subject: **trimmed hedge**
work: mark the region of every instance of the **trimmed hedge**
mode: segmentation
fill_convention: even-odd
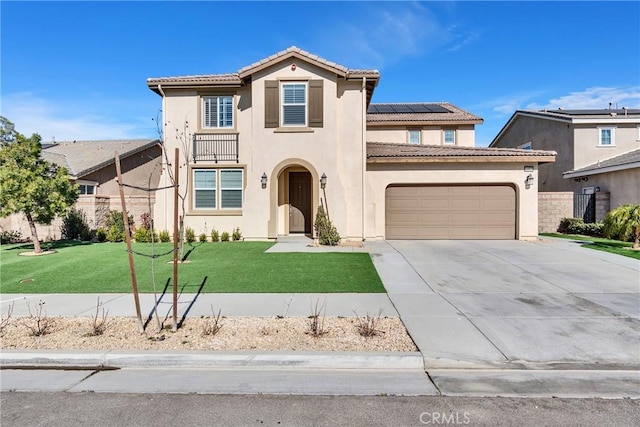
[[[585,223],[581,218],[563,218],[557,230],[559,233],[566,234],[584,235],[594,237],[603,237],[603,231],[604,225],[602,222],[592,223]]]

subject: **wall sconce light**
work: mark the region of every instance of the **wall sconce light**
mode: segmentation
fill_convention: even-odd
[[[588,181],[589,178],[587,177],[582,177],[581,180],[584,181]]]
[[[529,174],[526,178],[524,182],[525,182],[526,188],[529,189],[533,183],[534,182],[534,178],[532,174]]]
[[[327,177],[325,173],[323,173],[320,180],[321,189],[325,189],[326,185]]]
[[[594,191],[596,192],[600,192],[601,190],[599,186],[598,186],[596,187],[595,187]]]
[[[261,183],[262,189],[265,189],[267,186],[267,181],[268,179],[266,173],[263,173],[262,177],[261,178]]]

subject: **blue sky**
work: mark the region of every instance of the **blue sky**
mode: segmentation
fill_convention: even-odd
[[[606,108],[610,102],[619,107],[640,108],[640,2],[487,2],[152,2],[0,2],[1,23],[1,95],[0,114],[15,122],[17,130],[25,134],[40,133],[45,140],[157,138],[155,118],[161,105],[161,98],[148,89],[145,82],[148,77],[235,72],[240,68],[293,45],[351,68],[376,68],[382,74],[372,102],[447,101],[484,118],[485,123],[476,127],[476,145],[487,146],[516,109],[569,108]]]

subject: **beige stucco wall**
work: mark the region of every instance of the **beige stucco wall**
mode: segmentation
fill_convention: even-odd
[[[599,187],[601,192],[610,192],[610,210],[625,204],[640,204],[640,168],[630,169],[588,176],[588,181],[581,181],[581,187]]]
[[[576,169],[593,164],[600,160],[608,159],[633,150],[640,148],[640,141],[638,141],[638,128],[636,123],[629,123],[607,124],[603,123],[602,125],[595,125],[575,124],[575,156],[573,169]],[[611,146],[599,146],[599,131],[598,126],[611,126],[615,127],[614,134],[615,145]]]
[[[385,192],[387,187],[392,184],[470,184],[487,183],[512,185],[516,191],[517,227],[516,234],[518,239],[535,239],[538,233],[538,200],[537,191],[534,185],[526,190],[524,180],[531,173],[537,181],[537,169],[535,164],[529,164],[534,167],[534,172],[525,172],[523,164],[511,163],[425,163],[423,164],[369,164],[367,168],[367,201],[366,234],[368,239],[381,239],[385,237]]]
[[[361,235],[361,225],[363,145],[363,127],[356,125],[364,121],[362,81],[344,81],[332,73],[299,60],[289,59],[255,73],[250,85],[236,91],[234,101],[236,106],[235,127],[239,135],[239,163],[222,162],[216,166],[213,162],[199,161],[194,167],[242,167],[244,171],[243,210],[230,214],[219,212],[197,212],[189,208],[192,196],[187,197],[186,226],[192,227],[197,234],[215,229],[228,232],[239,226],[246,239],[276,238],[278,234],[285,234],[288,229],[288,206],[282,193],[286,191],[283,172],[292,167],[304,168],[312,174],[312,212],[314,216],[321,197],[319,178],[323,173],[327,175],[326,193],[331,212],[331,218],[344,238]],[[309,80],[323,78],[323,128],[283,129],[265,128],[264,119],[265,100],[264,95],[265,80]],[[181,140],[191,140],[190,136],[199,126],[198,110],[200,101],[197,91],[168,91],[165,103],[165,144],[172,160],[175,146],[184,152]],[[173,216],[173,195],[168,191],[158,197],[155,222],[169,229]],[[180,183],[189,183],[189,168],[194,168],[181,158],[180,171]],[[261,189],[260,178],[264,172],[268,178],[267,189]],[[190,123],[186,138],[180,136],[186,122]],[[192,186],[181,186],[181,192],[191,192]],[[166,172],[162,179],[166,186],[168,182]],[[213,95],[217,92],[202,92]],[[293,62],[297,67],[292,70]]]
[[[402,125],[400,126],[371,126],[367,128],[367,141],[372,142],[403,143],[408,143],[408,130],[421,130],[421,144],[426,145],[443,145],[443,129],[456,129],[456,146],[462,146],[473,147],[475,144],[475,131],[474,125],[431,126],[410,126]]]

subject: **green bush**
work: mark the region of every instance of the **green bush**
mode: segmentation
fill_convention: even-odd
[[[201,233],[198,238],[199,242],[201,242],[202,243],[207,241],[207,235],[205,233]]]
[[[195,232],[193,228],[189,227],[187,227],[185,231],[185,239],[188,243],[192,243],[195,242]]]
[[[21,232],[16,230],[6,231],[5,232],[4,230],[0,232],[0,244],[18,243],[22,241],[23,239]]]
[[[134,238],[136,242],[143,243],[148,243],[152,242],[152,235],[151,230],[149,230],[143,227],[139,227],[134,233],[133,238]],[[153,242],[157,242],[160,240],[156,232],[154,235],[153,233]]]
[[[114,224],[110,227],[108,229],[106,233],[106,240],[110,242],[120,242],[124,240],[124,230],[120,230],[118,226]]]
[[[220,240],[220,236],[218,231],[214,229],[215,230],[212,230],[211,236],[212,242],[219,242]]]
[[[72,239],[91,240],[91,233],[87,221],[85,212],[79,209],[71,208],[62,220],[61,231],[62,237],[65,239]]]
[[[314,225],[320,244],[325,245],[334,246],[339,243],[341,238],[335,227],[330,220],[326,214],[323,206],[319,206],[318,209]]]
[[[228,232],[224,231],[221,236],[221,241],[224,242],[228,242],[230,240],[230,236]]]
[[[242,239],[242,235],[238,226],[233,230],[232,235],[232,240],[234,241],[238,241]]]
[[[170,236],[168,231],[166,230],[164,230],[159,233],[159,240],[162,242],[169,242],[170,240]]]
[[[111,242],[123,241],[125,238],[125,228],[123,219],[122,212],[115,210],[111,210],[107,216],[105,223],[105,228],[107,231],[107,240]],[[129,214],[128,219],[130,230],[132,230],[134,226],[133,216]]]
[[[558,232],[564,234],[569,234],[582,235],[596,237],[602,237],[603,235],[604,224],[602,222],[594,223],[585,223],[581,218],[564,218],[561,222],[558,228]]]
[[[107,237],[107,233],[105,229],[102,227],[101,227],[96,230],[96,239],[98,242],[102,242],[106,241]]]

